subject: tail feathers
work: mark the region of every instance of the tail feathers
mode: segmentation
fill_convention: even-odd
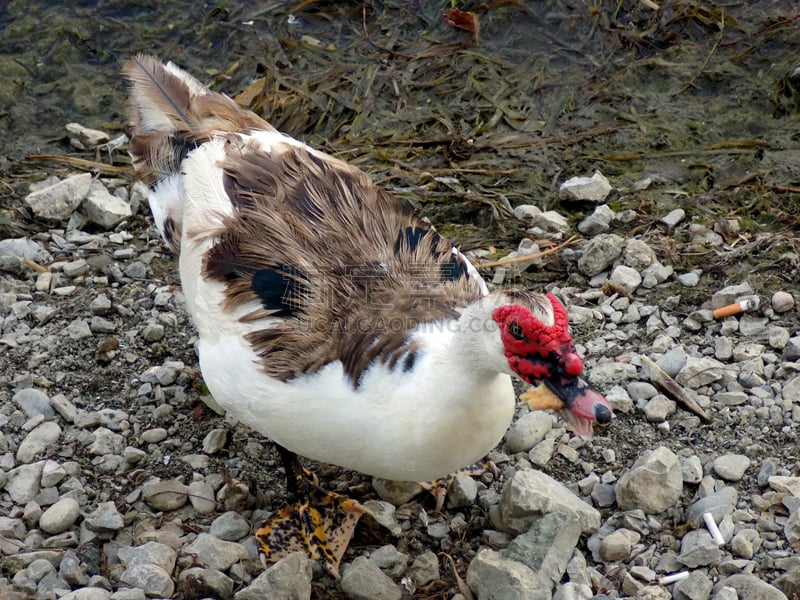
[[[191,75],[171,63],[165,64],[151,56],[141,54],[127,60],[122,72],[131,84],[131,123],[129,130],[133,163],[140,177],[149,184],[178,171],[180,163],[191,149],[218,134],[257,129],[274,130],[269,124],[250,111],[243,109],[227,96],[211,91]]]

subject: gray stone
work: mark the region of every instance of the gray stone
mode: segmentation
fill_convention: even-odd
[[[632,293],[642,284],[642,277],[638,271],[626,265],[617,265],[610,274],[609,281],[610,281],[623,287],[627,292]]]
[[[478,484],[473,478],[466,474],[458,473],[453,478],[448,488],[447,499],[447,506],[450,508],[459,508],[473,505],[476,499],[478,490]]]
[[[718,457],[714,460],[713,467],[716,474],[723,479],[727,481],[737,481],[741,480],[751,463],[750,459],[746,455],[731,454],[727,454]]]
[[[117,455],[122,453],[125,446],[125,441],[123,436],[112,431],[104,427],[99,427],[93,432],[94,438],[88,450],[91,455],[98,456],[103,456],[111,454]]]
[[[39,455],[43,453],[52,446],[55,445],[61,434],[61,429],[56,423],[47,421],[34,428],[23,440],[18,447],[16,455],[17,460],[22,463],[30,463]]]
[[[551,600],[551,590],[550,585],[541,583],[530,569],[519,562],[503,557],[499,552],[489,549],[481,549],[470,563],[467,572],[466,581],[479,600],[491,600],[495,599],[512,600]]]
[[[50,419],[55,416],[55,412],[48,398],[47,394],[35,388],[26,388],[20,390],[14,394],[12,401],[30,418],[41,415],[46,419]]]
[[[676,412],[677,406],[675,402],[662,394],[658,394],[648,401],[644,408],[644,412],[646,419],[650,422],[661,422],[666,420]]]
[[[67,497],[61,499],[47,509],[41,516],[39,520],[39,527],[48,534],[57,534],[67,530],[73,526],[80,514],[80,507],[78,503],[74,498]]]
[[[120,548],[118,555],[121,562],[129,568],[134,566],[146,564],[156,565],[167,572],[172,572],[175,566],[177,556],[176,551],[164,544],[152,541],[150,541],[140,546]]]
[[[188,499],[189,490],[185,484],[175,480],[167,480],[159,482],[145,485],[142,490],[142,499],[152,508],[156,510],[166,511],[175,510],[185,505]]]
[[[527,531],[533,523],[543,515],[549,513],[573,511],[577,514],[582,533],[590,533],[596,531],[600,524],[600,515],[598,511],[581,500],[564,485],[545,474],[535,470],[517,471],[504,486],[499,506],[501,519],[506,527],[518,531]]]
[[[552,428],[553,424],[553,418],[548,412],[537,410],[526,413],[521,417],[510,427],[505,436],[507,450],[509,453],[526,452],[541,441]]]
[[[753,558],[755,552],[762,542],[760,535],[755,529],[740,529],[734,536],[731,541],[731,552],[735,555],[747,559]]]
[[[702,271],[698,270],[695,270],[679,275],[676,278],[681,285],[685,287],[695,287],[699,284],[700,278]]]
[[[218,429],[212,429],[205,437],[203,441],[202,448],[203,452],[210,455],[216,454],[219,451],[224,448],[227,441],[227,435],[228,431],[225,429],[216,428]]]
[[[377,478],[373,478],[372,485],[382,500],[389,502],[395,506],[399,506],[408,502],[424,489],[416,482],[394,481]]]
[[[203,597],[214,598],[231,598],[233,594],[234,580],[218,570],[198,567],[193,567],[180,572],[178,579],[178,584],[179,590],[184,590],[184,597],[191,598],[199,598]],[[278,597],[274,596],[263,596],[264,598],[271,597]]]
[[[595,597],[591,587],[587,584],[571,582],[567,582],[559,587],[553,595],[553,600],[591,600]]]
[[[797,498],[800,498],[800,477],[784,476],[775,475],[768,478],[768,483],[771,488],[776,491],[779,492],[787,493]]]
[[[402,528],[397,520],[395,506],[389,502],[383,501],[371,500],[364,503],[363,505],[376,522],[391,532],[395,537],[399,537],[402,532]]]
[[[595,386],[601,389],[606,389],[618,384],[623,384],[632,379],[637,378],[637,367],[632,364],[613,361],[594,365],[588,375],[589,381]]]
[[[690,568],[696,568],[700,566],[717,565],[722,557],[722,553],[708,531],[704,529],[698,529],[687,532],[681,540],[681,549],[678,557],[678,561]]]
[[[81,205],[82,212],[94,223],[105,229],[110,229],[122,221],[132,216],[131,208],[129,204],[120,198],[112,194],[101,184],[94,184],[91,188]]]
[[[41,265],[49,263],[52,257],[48,251],[39,243],[33,240],[26,238],[9,238],[0,240],[0,266],[2,269],[17,273],[23,273],[29,268],[25,265],[25,261],[29,260]],[[49,284],[47,289],[41,291],[49,291]]]
[[[392,544],[387,544],[376,549],[370,554],[369,559],[372,562],[386,574],[393,579],[399,579],[406,571],[409,558],[407,554],[400,552]]]
[[[629,471],[621,476],[616,486],[617,504],[624,510],[639,508],[648,514],[657,514],[676,504],[683,490],[683,481],[677,456],[667,448],[662,446],[644,454],[637,459]]]
[[[440,578],[440,570],[438,558],[432,551],[426,550],[414,560],[408,572],[416,586],[420,587],[437,580]]]
[[[50,405],[63,419],[69,423],[73,423],[77,414],[77,410],[73,403],[68,398],[62,394],[57,394],[50,399]]]
[[[92,176],[89,172],[72,176],[32,192],[25,197],[25,203],[39,218],[55,221],[63,221],[69,218],[73,212],[80,204],[88,193],[92,180]]]
[[[634,545],[641,539],[640,533],[623,528],[614,531],[610,534],[602,539],[599,548],[599,554],[602,560],[606,562],[611,562],[622,561],[628,558]]]
[[[307,557],[304,553],[298,552],[288,555],[264,571],[247,587],[234,594],[234,600],[263,600],[268,598],[278,600],[310,600],[311,593],[312,570]]]
[[[205,566],[222,571],[227,570],[230,566],[239,561],[247,559],[249,555],[246,549],[241,544],[220,540],[211,535],[204,533],[200,533],[191,544],[185,547],[184,552],[192,554],[196,556],[196,563]]]
[[[402,591],[396,584],[373,563],[367,557],[359,556],[344,570],[341,580],[341,589],[350,600],[373,600],[377,598],[389,600],[402,600]]]
[[[673,228],[681,222],[685,217],[685,211],[680,208],[676,208],[669,212],[668,214],[661,218],[661,222],[668,226],[669,228]]]
[[[562,578],[579,540],[581,532],[580,522],[576,513],[572,511],[560,511],[548,513],[534,521],[529,530],[514,538],[508,546],[499,552],[502,557],[522,563],[528,567],[534,574],[541,587],[553,588]]]
[[[695,484],[700,483],[703,477],[703,469],[701,461],[699,457],[695,455],[679,458],[681,473],[684,483]]]
[[[43,469],[44,461],[39,461],[35,463],[22,465],[11,470],[6,474],[7,478],[4,489],[14,503],[24,505],[31,501],[39,493],[41,476]]]
[[[790,293],[782,291],[778,291],[773,294],[771,301],[772,307],[775,312],[780,314],[781,313],[787,312],[793,308],[795,303],[793,296]]]
[[[734,487],[726,486],[713,493],[706,496],[691,504],[686,511],[686,522],[692,526],[699,527],[704,523],[702,515],[706,512],[710,512],[717,522],[721,521],[725,516],[732,514],[738,498],[738,493]]]
[[[635,238],[626,240],[624,250],[622,256],[623,263],[632,268],[641,271],[651,266],[656,260],[656,255],[654,250],[645,242]]]
[[[800,566],[793,567],[778,577],[774,581],[774,585],[784,593],[788,598],[796,598],[800,597]]]
[[[168,598],[172,596],[175,590],[175,586],[169,573],[162,568],[154,564],[139,564],[126,567],[120,576],[121,581],[131,586],[144,591],[146,595],[159,598]]]
[[[232,542],[240,540],[250,534],[250,522],[239,513],[234,511],[227,511],[216,518],[211,524],[209,531],[210,534],[219,539]]]
[[[193,508],[200,514],[211,514],[215,512],[217,507],[214,491],[209,484],[204,481],[194,481],[187,486],[189,500]]]
[[[621,254],[624,241],[623,238],[615,234],[600,234],[591,239],[587,245],[583,248],[583,252],[577,263],[578,269],[585,275],[591,277],[599,274],[611,265]]]
[[[141,437],[143,442],[148,443],[158,443],[166,439],[168,435],[167,429],[159,428],[154,428],[142,432]]]
[[[678,383],[691,389],[696,389],[718,381],[727,382],[733,380],[735,376],[730,374],[730,367],[710,357],[702,357],[688,356],[685,366],[682,368],[675,378]]]
[[[60,597],[60,600],[110,600],[112,593],[106,589],[95,587],[86,587],[81,589],[70,592]]]
[[[584,235],[590,237],[608,231],[615,216],[614,211],[604,203],[603,205],[596,207],[593,213],[581,221],[577,226],[578,231]]]
[[[115,503],[111,501],[100,502],[95,509],[85,517],[84,522],[87,529],[94,532],[103,534],[110,533],[120,530],[124,527],[124,519],[117,509]]]
[[[676,583],[673,590],[673,598],[676,600],[708,600],[712,590],[713,584],[708,574],[697,570],[690,572],[688,577]]]
[[[579,200],[585,200],[599,203],[605,200],[612,188],[607,178],[600,171],[595,171],[591,177],[573,177],[561,184],[560,191],[569,193],[575,198]]]
[[[776,588],[752,574],[736,574],[721,580],[716,584],[715,589],[726,587],[730,587],[736,590],[740,600],[788,600],[785,594]]]
[[[740,284],[728,286],[714,293],[711,301],[713,310],[715,309],[723,307],[733,303],[745,296],[751,296],[753,293],[753,289],[748,282],[745,282]]]

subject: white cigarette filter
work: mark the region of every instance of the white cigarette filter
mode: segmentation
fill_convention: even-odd
[[[717,525],[713,516],[710,512],[703,513],[703,518],[711,536],[714,542],[719,546],[725,544],[724,539]]]
[[[690,575],[688,571],[681,571],[668,575],[664,576],[659,579],[659,585],[668,585],[686,578]]]

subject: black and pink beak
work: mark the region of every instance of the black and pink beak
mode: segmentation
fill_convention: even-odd
[[[593,429],[592,425],[594,421],[600,424],[606,424],[610,422],[613,416],[613,409],[609,401],[602,395],[590,387],[588,383],[581,378],[576,377],[565,379],[549,379],[542,381],[548,390],[562,401],[564,407],[559,411],[566,422],[575,433],[583,437],[591,436]]]

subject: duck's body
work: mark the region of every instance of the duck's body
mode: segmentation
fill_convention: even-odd
[[[572,409],[591,419],[605,411],[608,403],[579,380],[582,364],[568,335],[565,310],[552,296],[505,291],[490,294],[474,267],[450,244],[358,169],[280,133],[252,113],[208,89],[178,68],[141,55],[127,64],[125,73],[133,83],[132,153],[137,171],[154,186],[150,202],[160,233],[180,255],[180,272],[188,309],[199,332],[200,364],[205,382],[217,402],[238,419],[294,453],[388,479],[423,480],[442,476],[481,458],[499,442],[512,418],[515,402],[511,374],[530,382],[549,381]]]

